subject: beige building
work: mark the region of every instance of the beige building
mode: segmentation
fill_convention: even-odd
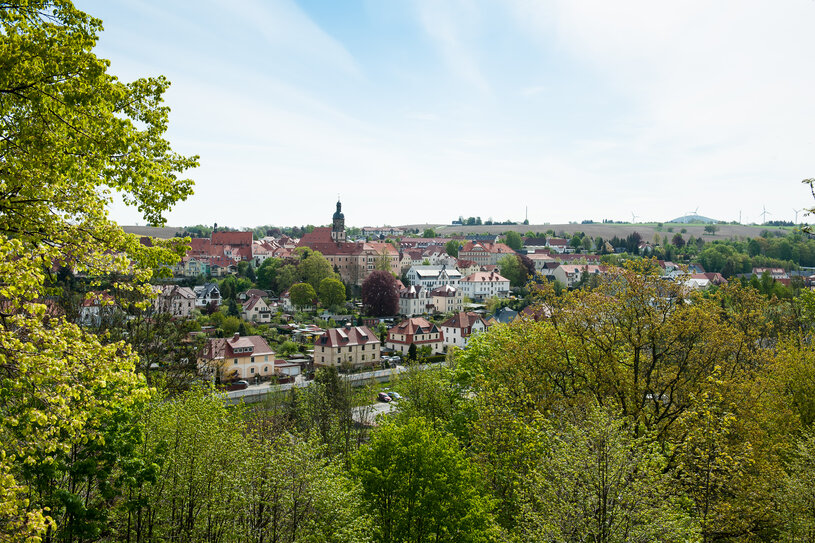
[[[157,295],[153,302],[153,308],[156,313],[167,313],[174,317],[185,318],[190,316],[196,307],[196,294],[191,288],[174,285],[170,286],[155,287]]]
[[[314,346],[314,366],[330,366],[337,367],[346,365],[353,367],[372,365],[379,362],[381,358],[380,350],[381,342],[375,333],[366,326],[359,326],[353,327],[346,323],[345,327],[328,329],[324,334],[315,339]]]
[[[373,241],[369,242],[347,242],[344,227],[344,216],[341,211],[341,204],[337,201],[337,210],[332,218],[332,227],[319,227],[303,236],[298,245],[308,247],[321,253],[337,271],[345,283],[357,285],[361,285],[365,278],[373,271],[377,269],[383,269],[391,272],[397,276],[401,274],[399,251],[390,243]]]
[[[434,311],[438,313],[458,312],[462,310],[463,306],[463,294],[461,289],[446,285],[432,290],[431,295],[431,302],[434,307]]]
[[[272,311],[269,305],[265,302],[261,296],[256,295],[252,295],[242,304],[241,317],[244,320],[259,323],[271,323]]]
[[[262,336],[240,336],[236,333],[232,338],[212,338],[208,340],[205,356],[199,363],[199,370],[203,373],[210,375],[217,371],[221,372],[221,380],[265,378],[271,377],[275,372],[275,354]]]
[[[415,344],[417,348],[424,346],[429,346],[433,354],[437,354],[443,352],[443,333],[437,326],[420,317],[415,317],[404,320],[388,330],[388,334],[386,346],[403,354],[407,354],[411,344]]]

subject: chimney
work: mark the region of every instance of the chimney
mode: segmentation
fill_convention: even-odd
[[[237,341],[240,337],[240,335],[237,331],[233,336],[233,341]]]

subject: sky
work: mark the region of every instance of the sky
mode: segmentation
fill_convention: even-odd
[[[195,180],[195,194],[167,215],[168,225],[218,224],[232,226],[329,224],[339,195],[348,226],[449,223],[460,216],[554,224],[591,219],[666,221],[691,212],[724,221],[761,222],[763,209],[767,220],[794,220],[796,211],[815,204],[802,179],[815,177],[815,0],[686,2],[582,0],[231,0],[227,1],[75,0],[77,7],[103,20],[104,28],[96,53],[111,61],[111,72],[124,80],[163,74],[173,83],[165,98],[171,110],[168,138],[177,152],[200,155],[200,166],[185,175]],[[110,216],[122,224],[145,224],[136,210],[115,203]]]

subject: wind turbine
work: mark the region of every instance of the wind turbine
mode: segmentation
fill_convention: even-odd
[[[764,204],[762,213],[759,214],[762,216],[762,223],[766,223],[766,215],[771,215],[772,213],[767,211],[766,208],[766,204],[765,206]]]
[[[798,216],[799,212],[804,211],[803,209],[794,209],[793,207],[793,210],[795,214],[795,223],[797,226],[798,222]]]
[[[697,208],[696,206],[695,210],[686,212],[686,215],[694,215],[692,216],[698,215],[698,211],[699,207],[697,204]]]
[[[632,218],[632,223],[636,223],[636,219],[640,217],[636,215],[635,215],[633,211],[631,212]]]

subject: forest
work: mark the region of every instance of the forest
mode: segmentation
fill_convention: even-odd
[[[113,193],[119,193],[153,225],[163,225],[166,212],[192,194],[192,182],[182,176],[199,158],[175,154],[164,138],[169,114],[161,99],[169,84],[162,76],[123,83],[107,72],[108,63],[92,53],[102,24],[63,0],[0,3],[0,119],[0,542],[178,541],[240,542],[737,541],[812,541],[815,537],[815,357],[811,343],[815,295],[807,289],[781,299],[735,281],[705,295],[660,278],[654,260],[630,260],[594,286],[557,295],[550,284],[532,285],[538,318],[497,325],[433,369],[412,368],[394,384],[403,396],[393,414],[371,427],[356,424],[353,412],[362,403],[335,371],[319,371],[311,387],[279,395],[256,407],[229,407],[208,387],[192,383],[168,386],[137,353],[165,338],[154,329],[141,336],[83,329],[55,301],[65,285],[61,269],[110,288],[134,307],[147,307],[154,283],[186,250],[184,238],[143,244],[107,217]]]

